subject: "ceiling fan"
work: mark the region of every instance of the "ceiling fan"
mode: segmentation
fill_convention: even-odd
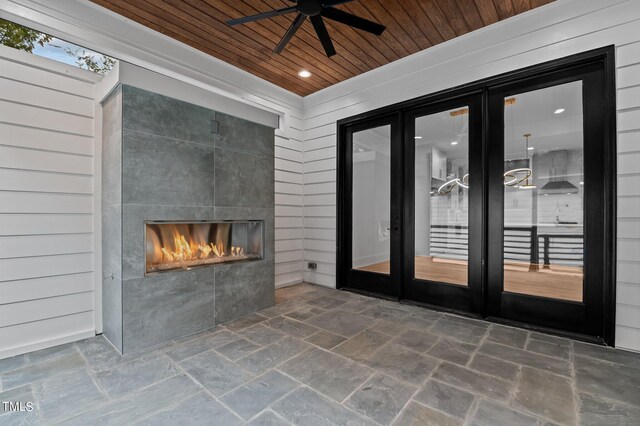
[[[334,56],[336,52],[324,22],[323,17],[379,36],[385,31],[386,27],[380,24],[357,16],[333,7],[338,5],[347,3],[354,0],[288,0],[297,4],[292,6],[254,15],[227,21],[228,25],[232,26],[296,12],[297,15],[281,40],[275,48],[273,53],[281,53],[308,16],[328,57]]]

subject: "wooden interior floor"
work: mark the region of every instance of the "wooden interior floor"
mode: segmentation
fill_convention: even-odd
[[[504,290],[510,292],[571,301],[582,301],[583,289],[583,268],[563,266],[553,266],[549,269],[530,270],[528,263],[509,262],[505,264],[505,277]],[[416,256],[415,261],[415,275],[417,279],[441,282],[466,286],[468,274],[467,262],[456,260],[435,258],[426,256]],[[390,261],[385,261],[361,267],[355,269],[372,272],[389,274],[390,269]]]

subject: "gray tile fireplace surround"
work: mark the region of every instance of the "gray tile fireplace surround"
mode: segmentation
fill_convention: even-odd
[[[122,84],[103,103],[103,230],[103,304],[104,334],[115,347],[126,353],[198,332],[274,305],[274,129],[195,105]],[[144,223],[148,220],[264,220],[264,258],[260,260],[200,267],[145,276],[145,256]]]

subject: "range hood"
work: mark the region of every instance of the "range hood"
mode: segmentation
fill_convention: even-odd
[[[549,182],[542,186],[538,193],[545,194],[573,194],[579,192],[579,188],[567,181],[567,174],[568,152],[565,150],[556,150],[548,153],[549,169]]]

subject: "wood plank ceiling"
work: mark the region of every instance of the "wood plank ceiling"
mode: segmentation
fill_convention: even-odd
[[[234,27],[225,24],[226,20],[291,6],[291,2],[286,0],[91,0],[96,3],[132,20],[180,41],[286,89],[303,96],[461,35],[548,3],[554,0],[358,0],[336,7],[384,25],[388,28],[380,37],[325,19],[326,24],[337,52],[333,57],[327,58],[308,19],[280,55],[271,53],[296,15],[290,14]],[[307,69],[313,74],[311,78],[303,79],[296,75],[300,69]]]

